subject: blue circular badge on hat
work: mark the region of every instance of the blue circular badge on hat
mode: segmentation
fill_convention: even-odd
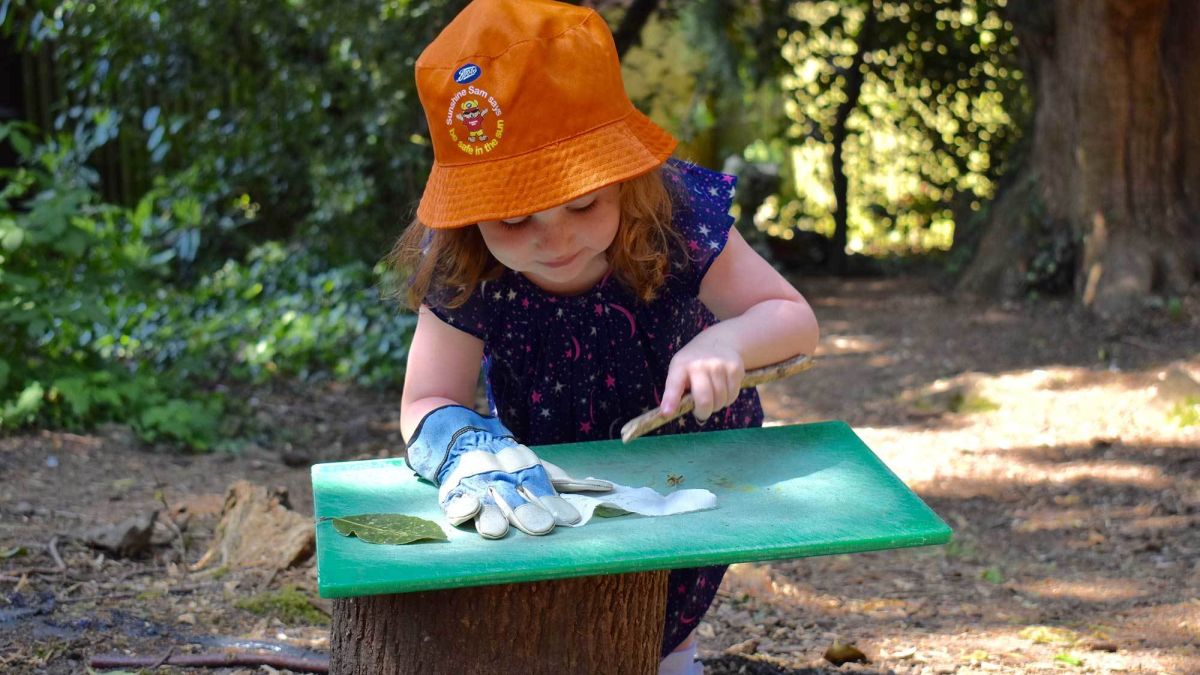
[[[481,75],[481,71],[480,67],[472,63],[468,63],[456,70],[454,74],[454,81],[458,84],[464,84],[469,83],[475,80]]]

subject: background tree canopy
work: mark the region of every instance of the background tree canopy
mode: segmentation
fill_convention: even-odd
[[[293,377],[397,386],[413,319],[377,297],[388,276],[376,264],[412,213],[432,157],[411,71],[419,52],[463,5],[462,0],[298,0],[246,3],[229,0],[132,0],[115,3],[37,0],[0,0],[0,62],[19,75],[0,100],[3,186],[0,190],[0,427],[126,420],[147,438],[174,438],[197,448],[222,439],[221,412],[235,403],[222,395],[222,383]],[[1055,97],[1070,91],[1105,92],[1094,69],[1129,57],[1146,85],[1133,102],[1149,100],[1141,119],[1165,119],[1176,143],[1147,165],[1181,167],[1167,182],[1182,185],[1158,212],[1174,218],[1166,240],[1195,230],[1194,145],[1195,118],[1180,114],[1199,72],[1179,49],[1196,34],[1196,10],[1184,0],[1160,0],[1132,30],[1126,2],[1108,0],[1091,15],[1069,2],[985,0],[598,0],[592,3],[613,25],[633,99],[681,139],[684,157],[741,174],[738,202],[744,233],[779,264],[835,272],[879,267],[881,257],[932,256],[950,273],[966,268],[972,289],[1015,293],[1082,291],[1104,255],[1094,246],[1082,257],[1092,207],[1061,207],[1078,167],[1050,162],[1080,125],[1114,117],[1119,104],[1085,120]],[[1195,277],[1185,258],[1146,255],[1145,293]],[[1047,194],[1031,194],[1049,172],[1066,181]],[[1125,124],[1114,132],[1154,135],[1152,127]],[[1063,45],[1100,56],[1074,61]],[[1017,243],[995,243],[1003,233],[1016,233]],[[1098,280],[1091,296],[1108,297]]]
[[[658,19],[667,27],[651,26],[641,48],[628,56],[632,92],[669,120],[704,162],[721,163],[731,156],[770,165],[783,179],[752,216],[756,225],[774,236],[790,237],[793,227],[831,236],[834,260],[845,250],[881,255],[951,248],[956,224],[967,221],[991,196],[1031,109],[1003,0],[878,3],[844,0],[802,2],[702,0],[664,7]],[[680,74],[654,71],[662,63],[695,64]]]

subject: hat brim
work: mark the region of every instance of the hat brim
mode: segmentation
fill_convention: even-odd
[[[560,205],[604,187],[639,176],[661,165],[675,149],[678,141],[635,108],[629,115],[616,121],[533,151],[498,160],[450,165],[434,164],[417,211],[418,220],[427,227],[438,229],[461,227],[485,221],[525,216]]]

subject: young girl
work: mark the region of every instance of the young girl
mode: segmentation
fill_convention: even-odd
[[[428,121],[436,161],[416,215],[389,258],[408,279],[407,302],[420,313],[407,364],[401,414],[409,462],[418,473],[440,487],[439,500],[453,524],[472,521],[484,537],[504,537],[510,524],[529,534],[544,534],[579,517],[557,494],[530,445],[616,438],[623,422],[655,406],[668,416],[688,391],[695,399],[694,416],[663,427],[661,434],[760,426],[763,414],[755,390],[739,390],[743,372],[815,350],[818,324],[803,297],[741,239],[728,215],[734,178],[669,158],[677,142],[633,107],[624,90],[612,36],[603,19],[589,9],[543,0],[475,0],[428,46],[416,64],[418,90]],[[663,649],[663,672],[699,672],[691,634],[718,589],[725,567],[672,571]],[[470,411],[482,363],[492,417]]]

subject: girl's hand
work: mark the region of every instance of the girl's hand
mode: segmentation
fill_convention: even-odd
[[[741,354],[736,350],[715,342],[693,340],[677,352],[670,363],[660,406],[663,415],[668,416],[676,410],[685,391],[690,391],[695,403],[693,413],[697,420],[704,422],[712,413],[729,405],[738,397],[745,369]]]

